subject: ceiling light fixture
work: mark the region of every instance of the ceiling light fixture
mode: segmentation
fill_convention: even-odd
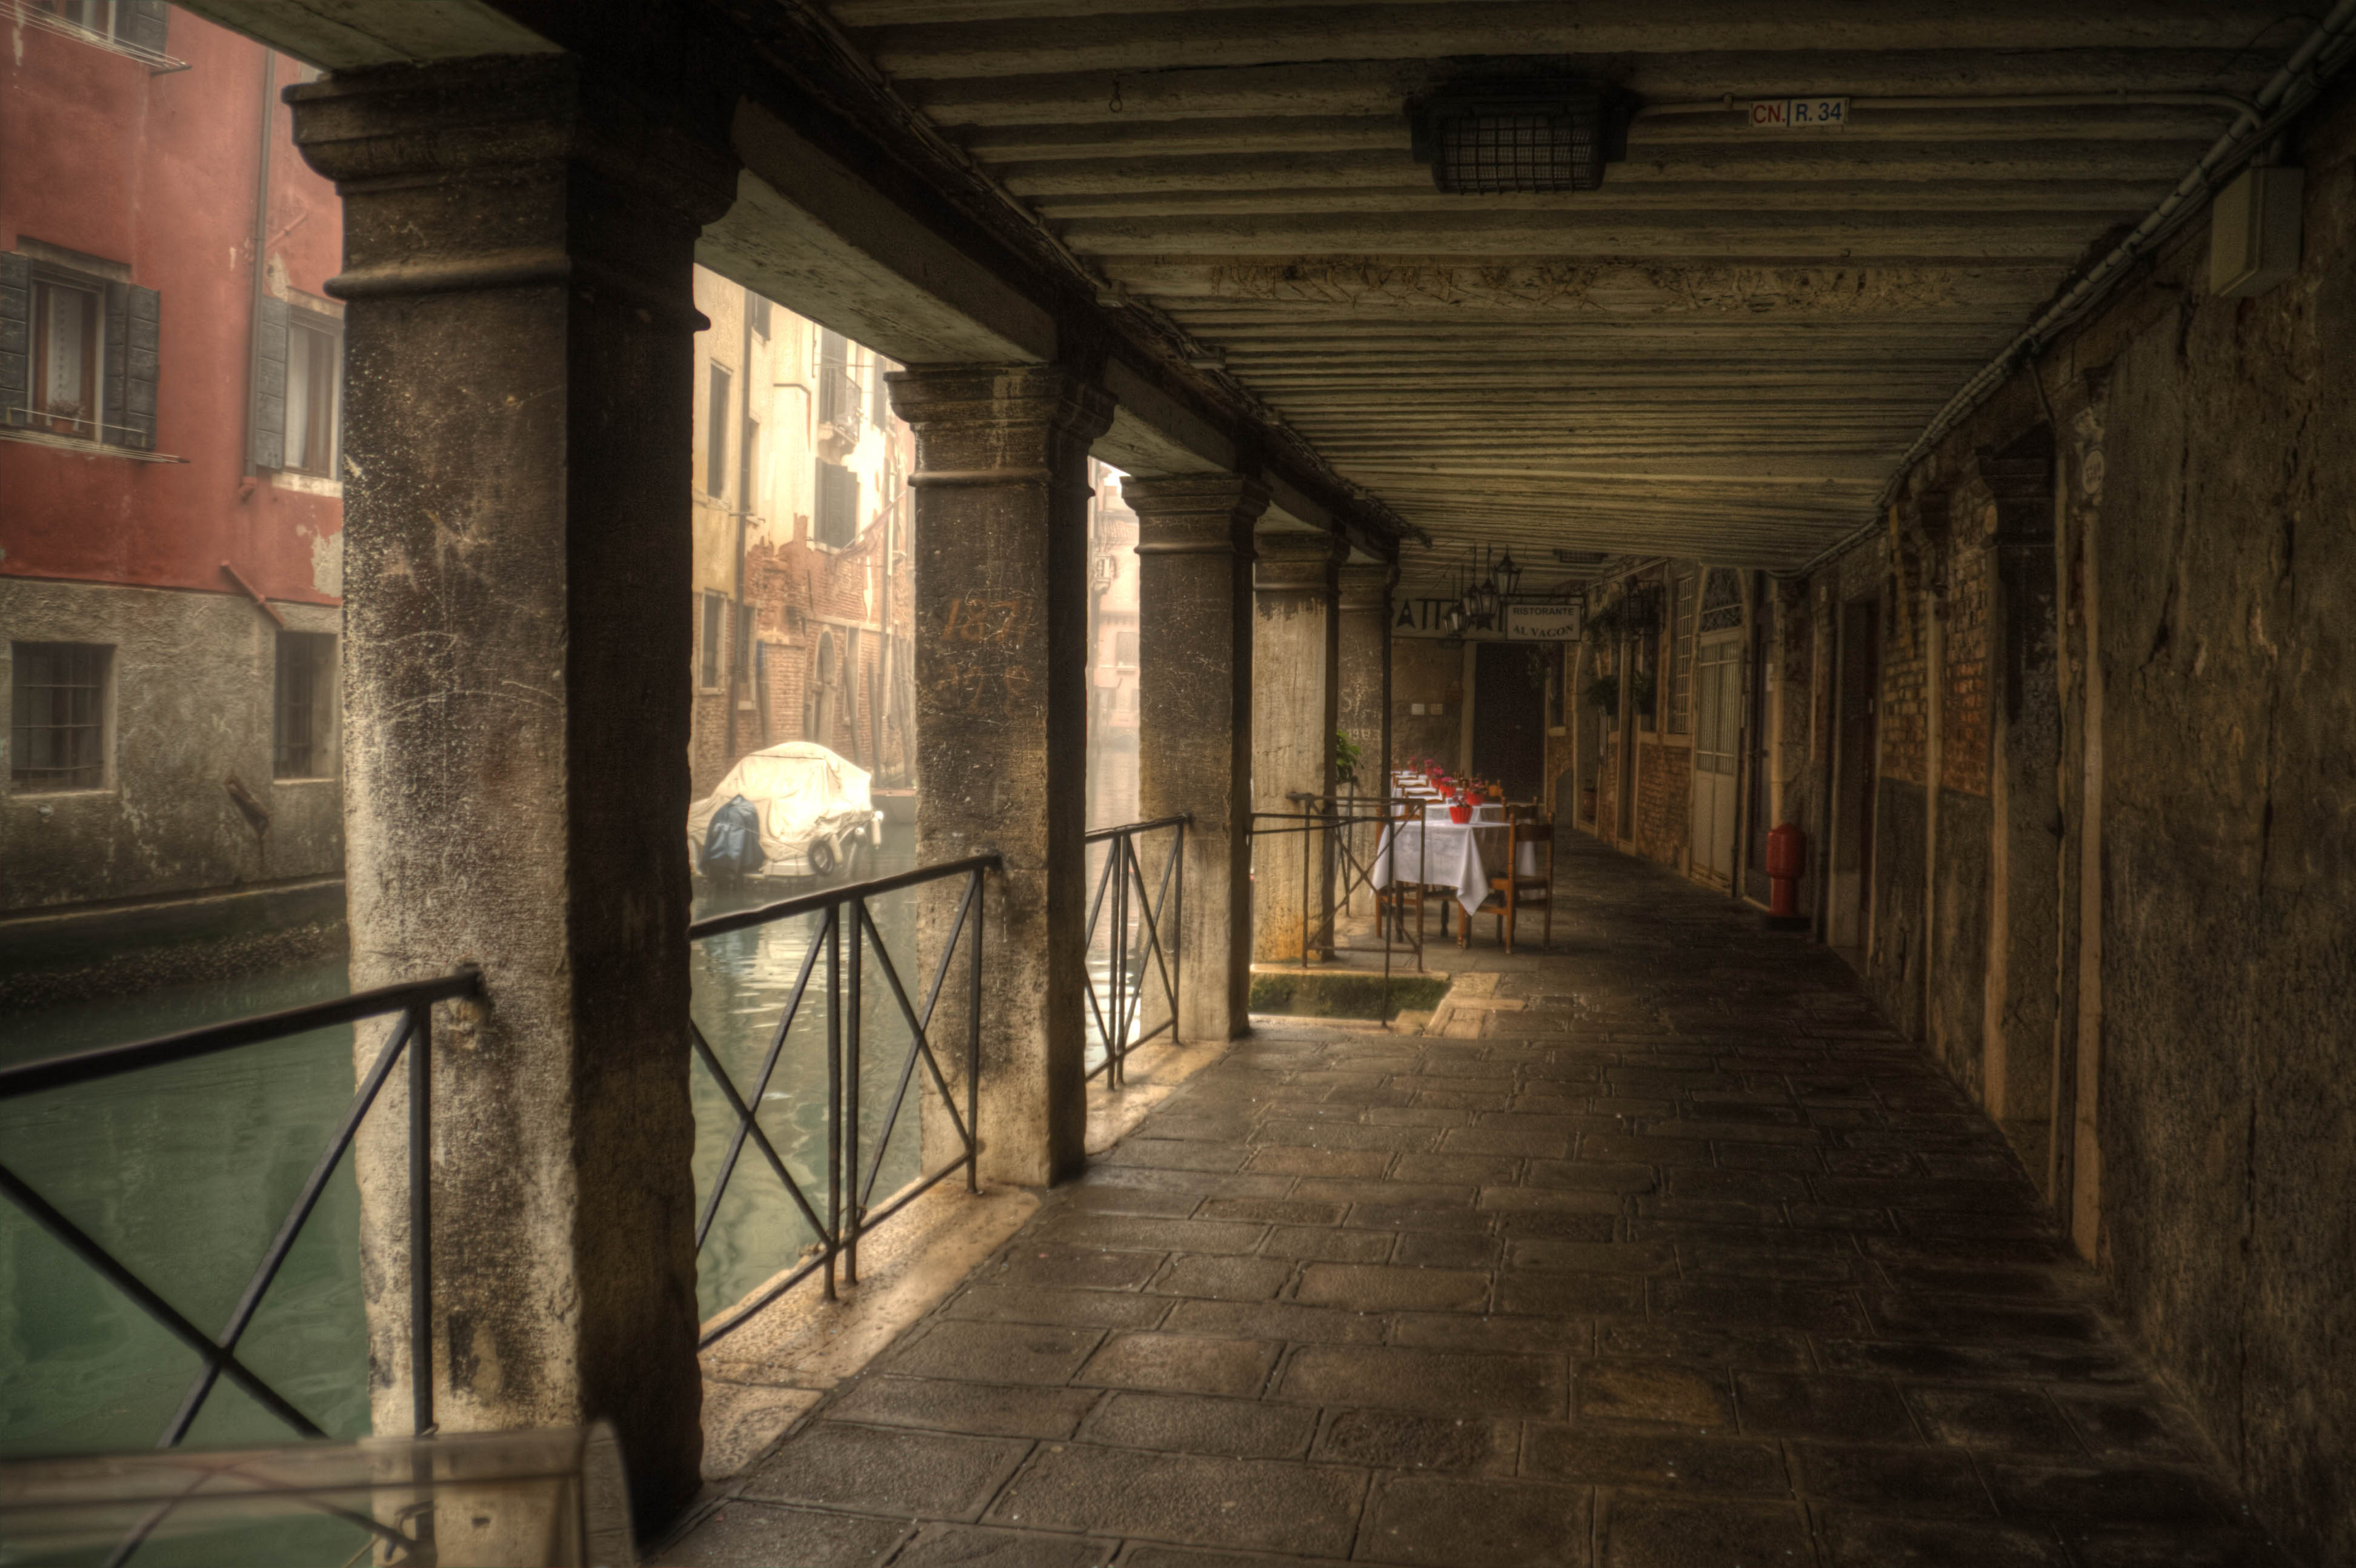
[[[1430,166],[1436,188],[1451,194],[1551,193],[1594,189],[1601,186],[1605,163],[1623,160],[1633,103],[1615,90],[1594,82],[1529,79],[1453,85],[1408,106],[1413,156]]]

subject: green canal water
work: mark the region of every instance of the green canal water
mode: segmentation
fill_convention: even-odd
[[[343,1027],[0,1105],[0,1159],[205,1330],[221,1326],[350,1100],[355,1083],[350,1029]],[[0,1456],[149,1447],[162,1432],[198,1368],[198,1359],[11,1205],[0,1200]],[[335,1437],[368,1432],[365,1339],[359,1288],[358,1198],[347,1161],[295,1245],[241,1347],[241,1359]],[[343,965],[332,962],[253,978],[185,987],[0,1019],[0,1062],[33,1060],[338,996],[348,988]],[[693,956],[693,1015],[742,1091],[748,1095],[819,921],[802,916],[698,943]],[[700,1257],[700,1303],[708,1317],[794,1263],[815,1235],[766,1164],[748,1145]],[[764,1130],[821,1213],[826,1200],[824,957],[758,1112]],[[871,958],[862,1009],[869,1045],[862,1073],[862,1147],[871,1158],[906,1057],[907,1029]],[[213,1392],[187,1441],[205,1446],[287,1442],[294,1435],[241,1392],[225,1382]],[[700,1062],[690,1068],[698,1125],[694,1165],[699,1200],[710,1190],[735,1129],[734,1115]],[[877,899],[872,911],[912,996],[921,1003],[913,889]],[[917,1174],[919,1070],[873,1188],[879,1202]],[[905,830],[858,869],[862,876],[887,875],[912,864]],[[776,900],[789,890],[756,884],[751,891],[699,901],[698,916]]]

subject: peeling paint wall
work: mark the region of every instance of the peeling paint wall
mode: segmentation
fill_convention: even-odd
[[[280,781],[272,777],[276,627],[252,602],[216,595],[0,578],[0,693],[12,686],[14,642],[74,641],[112,646],[108,701],[112,766],[101,789],[0,795],[0,912],[58,909],[103,899],[134,899],[340,874],[343,864],[341,803],[332,732],[322,777]],[[341,617],[332,607],[281,605],[296,631],[335,632]],[[233,777],[269,812],[267,833],[256,832],[228,790]]]
[[[913,767],[913,510],[907,503],[914,436],[879,395],[880,378],[892,368],[871,351],[851,344],[837,404],[849,417],[824,420],[818,324],[777,304],[746,316],[747,292],[741,286],[699,266],[694,282],[697,307],[712,325],[696,335],[693,421],[696,639],[691,777],[695,795],[708,794],[740,757],[779,741],[812,740],[879,775],[877,784],[908,783]],[[819,464],[838,464],[858,480],[857,532],[848,544],[821,543],[815,528]],[[717,631],[717,658],[707,671],[701,656],[707,614]],[[714,367],[726,376],[728,405],[713,419]],[[736,625],[740,601],[752,620],[749,640]],[[884,638],[886,612],[891,617],[891,652]]]

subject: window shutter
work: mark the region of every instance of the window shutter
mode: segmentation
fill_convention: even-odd
[[[26,423],[29,416],[30,286],[29,261],[25,256],[0,253],[0,421],[15,426]]]
[[[813,531],[817,543],[843,548],[856,539],[860,488],[859,475],[845,467],[820,460],[818,464],[817,509]]]
[[[103,288],[104,320],[102,367],[102,413],[93,432],[97,440],[112,444],[120,444],[126,397],[125,372],[127,362],[128,320],[128,285],[109,282]]]
[[[126,363],[123,400],[118,406],[121,411],[112,416],[120,443],[142,450],[153,450],[155,444],[159,373],[160,296],[157,291],[134,285],[127,288]]]
[[[169,5],[163,0],[132,0],[125,8],[126,14],[123,33],[126,40],[136,47],[163,54],[167,41]]]
[[[287,304],[282,300],[264,298],[257,302],[258,315],[254,338],[249,422],[249,462],[255,467],[273,470],[284,468],[289,327]]]

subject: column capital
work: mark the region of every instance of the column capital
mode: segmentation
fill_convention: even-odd
[[[1138,554],[1252,554],[1252,528],[1268,506],[1270,493],[1255,479],[1230,474],[1215,473],[1148,477],[1127,475],[1121,480],[1121,496],[1140,518]]]
[[[894,411],[914,427],[918,439],[918,468],[910,484],[921,487],[960,485],[1049,484],[1070,443],[1085,447],[1110,428],[1115,404],[1110,395],[1077,376],[1052,365],[929,365],[892,372],[886,378]]]
[[[1359,563],[1344,562],[1338,569],[1338,608],[1344,611],[1384,610],[1387,605],[1389,589],[1397,582],[1399,573],[1396,564],[1385,562]]]
[[[1258,591],[1335,593],[1338,590],[1337,571],[1349,549],[1345,541],[1321,531],[1260,531],[1256,537],[1257,563],[1254,586]]]
[[[576,57],[551,54],[392,66],[334,75],[284,90],[294,116],[294,140],[305,161],[348,197],[401,193],[441,209],[439,222],[401,225],[380,234],[365,223],[348,229],[347,272],[327,288],[342,297],[544,283],[579,270],[582,247],[556,242],[549,227],[575,218],[563,203],[537,198],[568,173],[587,173],[650,211],[698,229],[723,215],[735,199],[737,165],[724,123],[698,123],[698,116],[585,68]],[[617,234],[605,249],[617,260],[636,255],[629,236]],[[443,236],[465,235],[467,254],[453,254]]]

